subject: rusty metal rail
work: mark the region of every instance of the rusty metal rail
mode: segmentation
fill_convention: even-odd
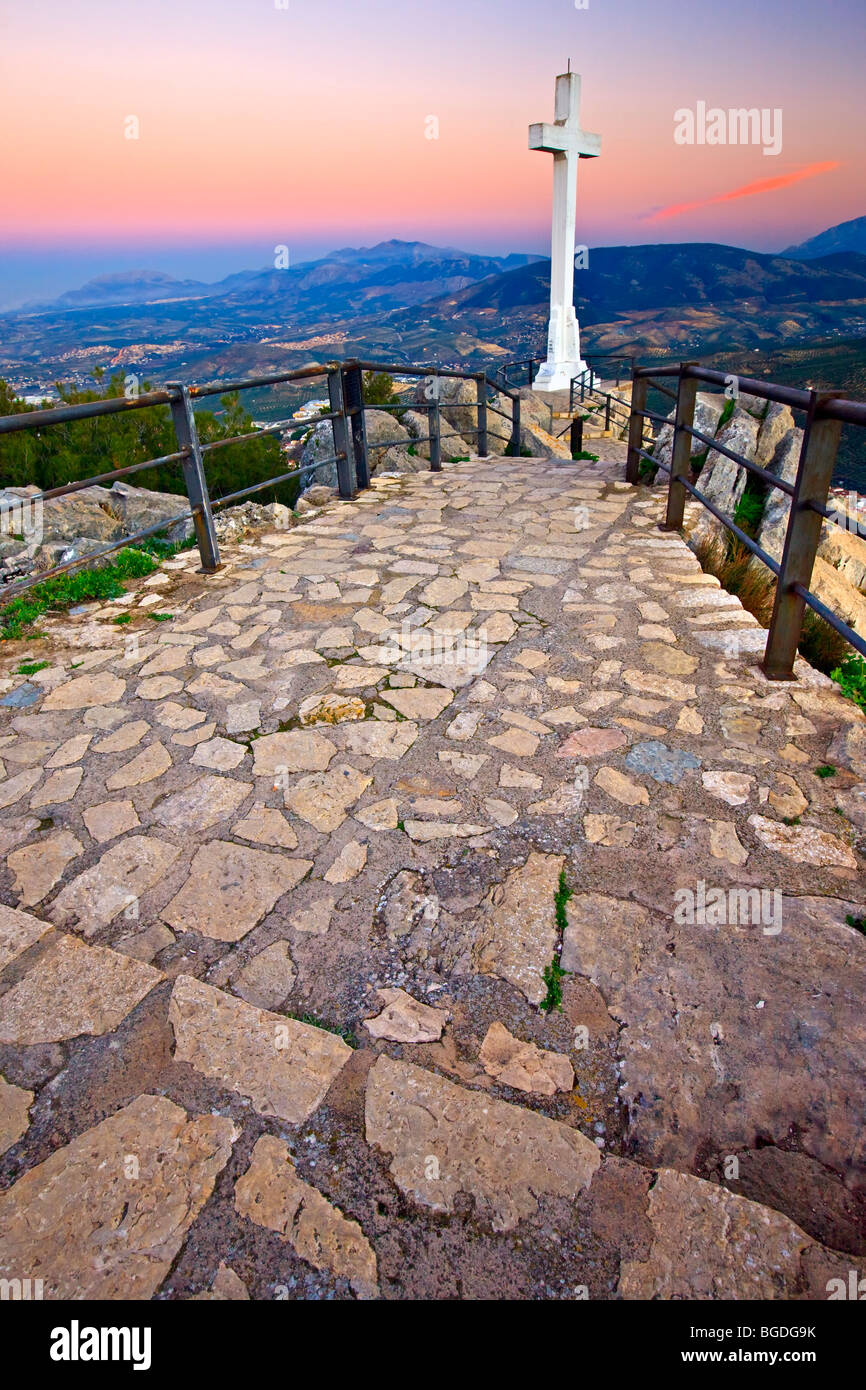
[[[184,522],[193,521],[203,572],[213,573],[221,566],[213,513],[228,504],[332,466],[336,469],[339,496],[347,500],[369,486],[371,472],[364,414],[379,407],[364,400],[364,372],[385,373],[431,379],[428,401],[384,407],[388,410],[428,412],[429,432],[410,441],[429,444],[431,470],[442,470],[440,380],[451,378],[475,382],[476,394],[477,427],[459,432],[477,437],[477,452],[486,457],[488,450],[487,410],[509,419],[509,415],[487,398],[492,391],[511,399],[511,452],[520,453],[520,394],[498,384],[483,372],[468,372],[436,366],[346,360],[313,364],[295,370],[200,384],[167,383],[163,389],[138,395],[25,411],[0,418],[0,436],[29,430],[35,431],[61,424],[168,405],[179,447],[177,451],[46,490],[21,500],[32,506],[166,464],[181,463],[189,506],[177,516],[143,529],[95,551],[4,586],[0,601],[5,601],[50,578],[90,564]],[[201,442],[192,403],[216,395],[326,378],[330,409],[306,420],[285,420],[242,434]],[[333,452],[311,464],[294,468],[216,499],[210,497],[205,464],[207,456],[218,449],[295,429],[322,425],[331,424]],[[371,447],[385,449],[407,442],[381,440]]]
[[[724,527],[777,577],[775,599],[762,665],[769,680],[791,680],[806,607],[818,614],[860,654],[866,656],[865,638],[824,605],[809,588],[820,541],[822,520],[834,516],[827,503],[843,423],[866,426],[866,405],[833,392],[821,393],[737,376],[737,392],[805,412],[803,440],[794,481],[790,483],[695,428],[694,417],[699,384],[725,389],[730,387],[731,375],[690,362],[664,368],[634,367],[632,377],[632,394],[626,478],[633,484],[639,483],[641,459],[669,475],[666,515],[662,530],[681,530],[687,494],[699,501]],[[776,560],[696,487],[689,477],[692,439],[732,461],[765,484],[791,498],[781,562]],[[670,466],[661,463],[642,447],[645,420],[673,424],[673,446]],[[650,386],[677,401],[673,422],[646,409],[647,391]],[[658,381],[659,376],[677,380],[676,393]]]

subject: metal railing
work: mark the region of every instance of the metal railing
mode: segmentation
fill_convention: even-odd
[[[688,362],[667,368],[635,367],[633,371],[626,479],[633,484],[639,483],[641,459],[669,475],[666,515],[662,530],[681,530],[687,495],[701,503],[741,544],[777,577],[775,598],[762,665],[765,675],[772,680],[791,680],[807,606],[821,617],[859,653],[866,656],[866,640],[811,593],[810,586],[824,519],[832,519],[838,514],[827,506],[842,424],[866,425],[866,405],[833,393],[802,390],[738,376],[737,392],[805,412],[803,439],[794,482],[790,483],[695,428],[694,417],[699,384],[724,390],[730,385],[731,375]],[[692,439],[731,460],[767,486],[788,495],[790,504],[781,561],[777,561],[689,480]],[[669,467],[642,448],[645,421],[673,426],[673,448]],[[649,386],[676,402],[673,421],[645,408]],[[677,384],[676,392],[661,384],[658,378],[673,378]]]
[[[431,471],[442,469],[440,379],[451,377],[475,382],[475,403],[445,401],[444,408],[476,409],[478,428],[457,432],[476,435],[478,456],[488,456],[488,411],[510,420],[510,452],[520,454],[520,395],[490,379],[484,372],[471,373],[429,365],[386,364],[352,359],[311,365],[291,371],[196,385],[169,383],[162,389],[138,395],[25,411],[0,418],[0,436],[158,406],[169,406],[178,446],[177,451],[26,496],[28,506],[68,495],[97,484],[112,482],[158,466],[181,463],[189,506],[186,510],[100,548],[2,587],[0,603],[59,574],[90,565],[125,547],[135,544],[192,519],[203,572],[212,573],[220,568],[219,548],[213,517],[214,511],[254,494],[335,466],[340,499],[350,499],[369,486],[371,473],[364,412],[377,409],[428,412],[428,434],[407,443],[429,442]],[[330,409],[309,420],[290,419],[257,428],[252,432],[201,442],[195,416],[194,402],[211,396],[320,378],[326,376]],[[205,463],[210,452],[235,444],[329,421],[332,427],[333,453],[301,467],[296,467],[216,499],[210,497]],[[430,378],[429,400],[382,406],[364,400],[364,371]],[[487,397],[495,391],[511,400],[510,416]],[[408,440],[376,440],[371,448],[386,450]]]
[[[540,366],[546,359],[544,353],[537,355],[512,361],[499,366],[495,373],[496,380],[503,385],[531,386],[533,384],[536,366]],[[601,372],[592,364],[603,363],[607,366],[616,365],[614,376],[615,385],[619,386],[622,380],[629,380],[635,363],[635,354],[583,354],[593,381],[596,375],[601,376]],[[621,370],[624,363],[626,370]],[[604,379],[611,380],[610,375]]]

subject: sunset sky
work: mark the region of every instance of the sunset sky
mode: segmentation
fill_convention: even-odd
[[[863,67],[866,56],[866,7],[861,0],[729,0],[724,5],[666,0],[592,0],[581,10],[570,0],[439,0],[435,3],[288,0],[151,0],[145,7],[109,0],[0,0],[0,116],[4,133],[0,214],[0,306],[57,293],[100,273],[142,266],[205,279],[272,262],[274,245],[287,244],[294,262],[340,247],[400,236],[493,253],[549,250],[551,157],[527,149],[527,125],[553,117],[553,79],[568,62],[583,75],[583,125],[602,134],[602,158],[581,163],[577,239],[591,246],[658,241],[718,241],[772,251],[866,212]],[[782,108],[784,145],[777,156],[764,156],[760,147],[676,145],[673,112],[700,102],[719,107]],[[439,118],[439,140],[425,139],[427,117]],[[123,137],[129,116],[139,120],[138,140]]]

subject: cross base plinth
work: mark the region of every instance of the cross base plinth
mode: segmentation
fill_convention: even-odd
[[[589,370],[586,363],[581,360],[555,361],[549,359],[540,366],[534,381],[532,389],[537,392],[548,392],[569,391],[572,379]]]

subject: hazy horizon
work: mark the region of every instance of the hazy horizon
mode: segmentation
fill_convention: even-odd
[[[690,20],[677,0],[595,0],[580,10],[569,0],[538,0],[530,14],[519,0],[465,5],[443,0],[434,12],[385,0],[370,8],[333,0],[325,34],[319,14],[293,3],[239,6],[232,0],[153,0],[145,22],[124,23],[111,0],[31,0],[27,7],[6,8],[0,67],[0,119],[13,136],[4,149],[4,184],[10,195],[0,219],[0,306],[55,297],[100,273],[141,267],[206,280],[273,261],[273,246],[288,245],[293,264],[343,245],[367,245],[394,237],[495,254],[548,251],[552,161],[527,149],[528,123],[552,119],[554,78],[570,61],[583,78],[581,124],[602,134],[602,158],[582,162],[578,196],[578,240],[591,246],[703,240],[773,252],[861,214],[866,186],[866,157],[854,113],[862,107],[862,56],[866,22],[862,0],[825,0],[819,24],[807,0],[729,0],[713,34],[711,17]],[[677,144],[674,113],[700,104],[783,112],[783,141],[776,156],[755,145]],[[437,139],[426,138],[435,117]]]

